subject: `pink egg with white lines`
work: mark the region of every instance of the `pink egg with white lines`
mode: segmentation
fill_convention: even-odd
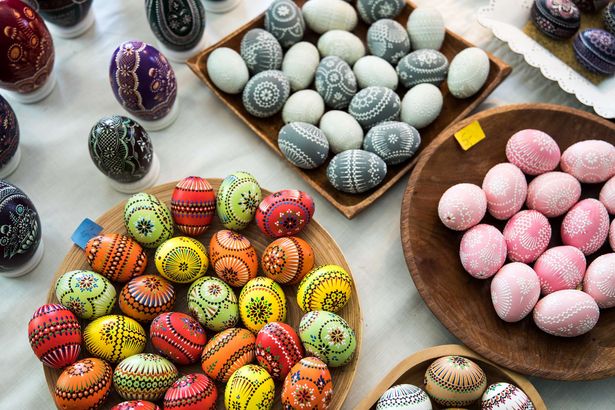
[[[599,196],[600,201],[611,215],[615,215],[615,177],[613,177],[607,181],[601,190]]]
[[[497,219],[502,220],[508,219],[518,212],[522,207],[526,199],[528,186],[523,172],[516,166],[510,163],[500,163],[491,168],[485,176],[483,181],[482,188],[486,195],[488,212]]]
[[[548,247],[552,235],[551,226],[547,218],[538,211],[530,210],[524,210],[513,216],[507,223],[504,229],[503,234],[506,241],[508,252],[508,257],[511,261],[516,262],[530,263],[535,261]]]
[[[561,226],[561,232],[562,242],[566,245],[574,246],[581,250],[585,255],[589,255],[597,251],[605,242],[609,233],[609,215],[604,205],[596,199],[588,198],[577,203],[565,216]]]
[[[542,131],[530,129],[526,129],[518,132],[511,137],[507,143],[506,150],[506,156],[509,161],[521,169],[525,174],[532,175],[539,175],[554,170],[560,162],[560,150],[554,139]]]
[[[578,249],[572,246],[559,246],[547,250],[539,257],[534,265],[534,270],[538,276],[540,281],[542,294],[547,295],[559,290],[570,289],[576,289],[583,280],[586,269],[586,260],[584,254]]]
[[[615,219],[611,224],[609,234],[609,243],[612,250],[615,251]]]
[[[465,270],[472,276],[479,279],[485,279],[494,275],[504,264],[507,254],[507,248],[506,243],[502,234],[498,229],[493,226],[485,224],[479,224],[469,230],[463,235],[460,246],[460,256],[461,262]]]
[[[609,253],[596,258],[589,266],[586,273],[583,284],[583,291],[592,296],[600,308],[610,308],[615,306],[615,253]]]
[[[503,320],[507,322],[516,322],[521,320],[530,313],[538,301],[540,294],[540,282],[538,277],[532,268],[525,264],[517,262],[515,262],[504,265],[494,277],[491,283],[491,294],[492,302],[498,316]]]
[[[528,187],[527,206],[530,209],[537,210],[549,218],[561,216],[577,203],[581,196],[581,185],[578,180],[569,174],[562,172],[549,172],[538,176],[531,181]]]
[[[438,205],[438,213],[442,223],[450,229],[458,231],[466,230],[478,224],[485,215],[487,207],[487,201],[484,191],[476,185],[467,183],[462,183],[450,187],[442,196]]]
[[[561,290],[550,294],[541,299],[534,308],[533,317],[535,323],[540,329],[549,334],[562,337],[574,337],[587,333],[595,326],[598,321],[600,313],[599,308],[595,300],[587,293],[577,290]]]
[[[598,140],[586,140],[574,144],[567,149],[562,155],[560,164],[563,171],[572,175],[583,183],[596,183],[605,182],[615,174],[615,146],[604,141]]]

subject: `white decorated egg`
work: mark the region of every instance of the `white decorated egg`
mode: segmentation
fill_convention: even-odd
[[[554,170],[560,162],[560,150],[554,139],[542,131],[530,129],[525,129],[514,134],[507,143],[506,150],[506,156],[509,161],[517,166],[527,175],[539,175]]]
[[[445,28],[443,16],[438,10],[432,7],[417,7],[410,16],[407,23],[407,28],[414,50],[427,49],[440,50],[445,37]]]
[[[347,150],[360,149],[363,142],[364,133],[362,128],[355,118],[343,111],[336,110],[332,110],[325,113],[320,120],[320,128],[328,140],[331,151],[336,154]]]
[[[299,90],[290,96],[283,107],[282,113],[282,117],[285,124],[293,122],[303,122],[316,125],[324,114],[325,108],[324,100],[322,98],[315,90]]]
[[[376,410],[431,410],[432,408],[431,402],[425,391],[415,385],[407,384],[401,384],[389,388],[379,399],[376,405]]]
[[[562,154],[560,165],[563,171],[572,175],[583,183],[598,183],[606,181],[615,175],[615,146],[607,142],[599,140],[585,140],[572,145]]]
[[[372,24],[368,30],[367,37],[367,45],[371,54],[382,58],[392,64],[397,64],[401,58],[410,52],[411,48],[410,40],[407,32],[401,24],[394,20],[388,19],[381,19]]]
[[[345,109],[349,104],[351,100],[357,92],[357,82],[350,66],[343,60],[336,56],[330,56],[322,59],[316,71],[315,80],[315,88],[321,95],[325,101],[326,105],[334,109]]]
[[[242,100],[245,109],[252,115],[259,118],[264,118],[272,116],[278,113],[283,107],[290,94],[290,85],[289,81],[281,71],[270,70],[261,72],[250,79],[243,91]]]
[[[589,332],[597,323],[600,315],[599,308],[595,300],[587,293],[577,290],[561,290],[550,294],[541,299],[536,305],[533,314],[533,318],[535,323],[540,329],[549,334],[562,337],[575,337]]]
[[[489,385],[481,398],[481,410],[533,410],[534,406],[528,396],[519,388],[511,384],[502,382]]]
[[[607,181],[601,190],[599,195],[599,199],[611,215],[615,215],[615,177],[613,177]]]
[[[574,246],[581,250],[585,255],[589,255],[597,251],[605,242],[609,233],[609,217],[606,208],[597,199],[588,198],[577,203],[565,216],[561,226],[561,232],[562,242],[566,245]]]
[[[566,213],[573,205],[577,203],[581,195],[581,185],[578,180],[569,174],[561,172],[548,172],[538,176],[531,181],[528,187],[527,204],[528,208],[539,211],[544,215],[550,218],[560,216]]]
[[[507,246],[504,237],[500,231],[493,226],[485,224],[480,224],[468,230],[463,236],[461,242],[459,251],[461,262],[465,270],[472,276],[479,279],[485,279],[494,275],[501,269],[505,262],[507,254]]]
[[[265,30],[259,28],[255,28],[247,32],[241,40],[240,49],[240,54],[252,75],[269,70],[280,70],[283,58],[283,52],[279,42],[272,34]]]
[[[349,4],[341,0],[311,0],[304,4],[302,9],[305,20],[310,29],[316,33],[321,34],[331,30],[336,30],[353,31],[358,22],[358,17],[354,8]]]
[[[540,280],[542,294],[546,295],[559,290],[568,289],[576,289],[583,280],[586,269],[586,260],[584,254],[578,249],[572,246],[559,246],[547,250],[538,258],[534,265],[534,269]]]
[[[476,94],[483,86],[488,78],[490,67],[490,62],[486,53],[480,48],[473,47],[465,49],[455,56],[450,65],[447,80],[449,90],[454,97],[459,98],[467,98]]]
[[[491,296],[493,305],[499,317],[506,322],[516,322],[521,320],[527,316],[532,310],[538,301],[540,294],[540,281],[534,270],[526,264],[517,262],[513,262],[503,266],[493,278],[491,285]]]
[[[491,168],[485,176],[483,181],[482,188],[486,195],[488,206],[488,212],[497,219],[502,220],[510,218],[520,210],[525,202],[528,190],[528,186],[524,175],[520,169],[514,165],[509,163],[500,163]]]
[[[547,218],[539,212],[532,210],[524,210],[514,215],[507,223],[503,232],[508,248],[508,256],[511,261],[527,263],[534,262],[548,247],[552,233],[551,226]]]
[[[317,45],[319,52],[322,57],[333,56],[338,56],[352,66],[359,59],[365,55],[366,51],[363,42],[355,35],[347,31],[339,30],[331,30],[322,35],[319,39]]]
[[[609,253],[596,258],[588,267],[583,283],[583,291],[592,296],[600,308],[610,308],[615,306],[615,253]]]
[[[208,74],[213,83],[224,92],[231,94],[239,94],[243,90],[249,79],[249,73],[248,68],[241,56],[234,50],[226,47],[222,47],[214,50],[209,56],[207,62],[207,68]]]
[[[450,229],[458,231],[464,231],[478,224],[485,215],[487,207],[487,201],[484,191],[476,185],[467,183],[462,183],[453,186],[446,190],[439,201],[438,208],[438,215],[443,224]]]
[[[405,95],[402,102],[401,116],[401,120],[418,129],[426,127],[436,120],[440,114],[443,106],[443,97],[439,88],[429,83],[419,84],[410,89]]]
[[[314,79],[315,74],[320,61],[320,56],[317,48],[312,44],[308,42],[300,42],[291,47],[286,53],[283,60],[282,70],[289,80],[292,90],[295,91],[308,88]]]
[[[385,60],[379,57],[370,55],[361,58],[354,64],[353,71],[356,77],[360,89],[366,88],[372,86],[381,86],[395,90],[398,85],[398,76],[396,70]]]

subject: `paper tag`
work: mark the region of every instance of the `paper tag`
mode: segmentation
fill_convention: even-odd
[[[474,121],[459,131],[454,135],[456,139],[464,151],[468,150],[479,142],[486,138],[486,136],[483,130],[478,121]]]
[[[103,228],[90,219],[86,218],[81,223],[74,232],[71,237],[71,240],[78,246],[84,251],[88,241],[92,238],[98,235],[103,229]]]

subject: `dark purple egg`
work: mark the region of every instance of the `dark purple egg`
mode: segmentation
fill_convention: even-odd
[[[578,30],[580,26],[580,12],[577,6],[570,0],[535,0],[534,4],[531,11],[532,21],[542,33],[556,40],[563,40],[572,37]]]
[[[9,103],[0,95],[0,170],[15,156],[19,143],[19,125],[15,114]]]
[[[603,8],[607,3],[608,5],[609,0],[572,0],[577,6],[580,10],[584,12],[593,13],[598,11]]]
[[[615,36],[607,31],[599,29],[586,29],[579,33],[575,39],[573,46],[577,60],[587,69],[592,72],[605,75],[611,75],[615,74]]]

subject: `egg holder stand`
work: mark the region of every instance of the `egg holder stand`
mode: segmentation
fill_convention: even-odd
[[[190,58],[196,55],[202,51],[207,45],[207,41],[204,32],[198,44],[190,49],[182,51],[173,50],[169,48],[159,41],[157,41],[157,47],[160,52],[166,57],[170,60],[177,63],[184,63]]]
[[[224,0],[218,1],[206,0],[202,0],[203,5],[205,10],[212,13],[216,14],[221,13],[225,13],[230,11],[237,7],[241,2],[243,0]]]
[[[160,173],[160,162],[156,153],[153,153],[151,165],[149,170],[143,178],[134,182],[128,183],[123,183],[108,177],[107,178],[112,188],[122,193],[131,194],[138,193],[145,189],[150,188],[154,185],[158,178]]]
[[[20,163],[21,159],[21,148],[18,146],[16,151],[12,158],[0,169],[0,179],[5,179],[9,176],[16,170]]]
[[[10,278],[15,278],[23,276],[29,273],[37,267],[41,261],[43,257],[44,253],[44,244],[42,236],[36,250],[30,259],[20,266],[4,271],[0,271],[0,276]]]
[[[6,93],[8,97],[20,103],[25,104],[33,104],[41,101],[50,95],[54,88],[56,84],[56,77],[54,72],[52,71],[50,75],[43,85],[38,89],[28,93],[21,93],[13,91],[7,90]]]
[[[124,109],[129,116],[136,119],[137,121],[146,131],[151,132],[159,131],[169,127],[176,121],[179,115],[179,100],[177,97],[171,109],[165,116],[160,118],[156,120],[144,120]]]
[[[47,25],[51,33],[56,36],[67,39],[75,38],[80,36],[90,29],[95,23],[95,18],[93,10],[90,8],[88,12],[84,18],[79,22],[75,25],[66,27],[47,22]]]

